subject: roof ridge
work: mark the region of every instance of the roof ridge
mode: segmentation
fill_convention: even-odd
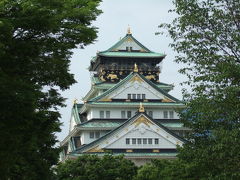
[[[107,52],[112,51],[119,45],[129,38],[131,38],[135,43],[136,41],[136,45],[137,44],[142,48],[145,50],[147,51],[145,52],[153,52],[150,50],[136,39],[136,38],[133,37],[132,34],[126,34],[124,38],[121,39],[111,47],[108,49],[104,51],[101,52]]]

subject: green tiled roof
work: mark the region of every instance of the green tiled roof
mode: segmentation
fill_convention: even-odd
[[[87,104],[100,105],[113,105],[113,106],[115,105],[120,106],[118,105],[127,106],[134,106],[139,107],[139,103],[141,102],[115,102],[109,101],[111,102],[97,101],[98,102],[93,101],[89,101],[88,103],[87,101]],[[183,106],[185,105],[181,102],[176,103],[174,102],[142,102],[143,106],[162,106],[160,105],[165,106]]]
[[[96,128],[101,127],[110,127],[112,128],[117,127],[122,124],[125,120],[92,120],[88,121],[78,125],[78,127],[85,127],[89,128],[92,127]]]
[[[113,153],[112,155],[114,156],[123,155],[127,157],[140,157],[144,156],[153,157],[159,156],[164,157],[174,157],[179,153]],[[110,153],[103,153],[99,152],[101,153],[90,153],[93,155],[103,156],[108,154]],[[71,156],[81,156],[85,154],[78,154],[73,152],[72,154],[71,152]]]
[[[170,127],[182,127],[183,125],[183,123],[161,123],[162,125],[169,128]]]
[[[72,115],[74,118],[77,124],[81,122],[81,120],[79,116],[79,112],[81,108],[83,105],[84,104],[74,104],[72,110]]]
[[[149,57],[147,58],[152,57],[164,57],[165,55],[160,53],[150,52],[101,52],[98,54],[102,56],[115,57]]]
[[[151,52],[151,51],[138,41],[131,35],[133,34],[126,34],[126,36],[119,41],[114,45],[107,50],[108,51],[113,51],[126,41],[129,39],[130,39],[140,46],[141,48],[147,52]]]

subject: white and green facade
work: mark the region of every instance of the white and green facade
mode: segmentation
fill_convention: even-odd
[[[105,51],[98,52],[96,57],[92,59],[89,69],[93,74],[91,78],[92,86],[90,90],[84,98],[82,104],[75,103],[72,108],[70,123],[69,135],[60,143],[64,150],[61,154],[61,159],[71,158],[75,158],[84,154],[95,154],[102,156],[106,153],[111,153],[114,155],[124,154],[126,158],[130,159],[137,164],[142,164],[154,158],[175,158],[177,153],[176,146],[183,146],[185,132],[189,130],[179,121],[179,117],[177,112],[185,107],[184,103],[171,95],[168,92],[173,89],[173,85],[164,83],[159,80],[159,75],[162,61],[165,57],[164,54],[152,52],[133,37],[129,30],[127,35],[112,47]]]

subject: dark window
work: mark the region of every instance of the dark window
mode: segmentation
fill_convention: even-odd
[[[132,144],[136,144],[136,139],[134,137],[132,140]]]
[[[138,138],[137,141],[138,144],[142,144],[142,139]]]
[[[132,99],[136,99],[136,94],[132,94]]]
[[[155,144],[159,144],[159,139],[155,139]]]
[[[94,132],[90,132],[90,138],[93,139],[94,137]]]
[[[128,99],[131,99],[131,94],[128,94]]]
[[[141,94],[137,94],[137,99],[141,99]]]
[[[169,115],[170,119],[173,119],[174,117],[174,112],[173,111],[169,111]]]
[[[100,111],[100,118],[104,118],[104,111]]]
[[[132,47],[130,47],[130,51],[132,51]]]
[[[147,139],[145,138],[143,138],[143,144],[147,144]]]
[[[127,111],[127,118],[131,118],[131,111]]]
[[[100,136],[100,132],[95,132],[95,138],[99,138]]]
[[[126,51],[129,51],[129,47],[126,47]]]
[[[146,99],[146,95],[144,94],[142,94],[142,99]]]
[[[163,114],[165,119],[169,118],[168,117],[168,111],[164,111]]]
[[[150,137],[148,140],[148,144],[152,144],[152,139]]]
[[[151,111],[149,111],[148,114],[150,117],[153,117],[153,112]]]
[[[81,145],[80,136],[76,136],[78,137],[74,137],[74,143],[76,148],[80,147]]]
[[[110,111],[106,111],[106,118],[110,118]]]
[[[126,114],[125,111],[121,111],[121,118],[124,119],[126,118]]]
[[[126,144],[130,144],[130,139],[128,137],[126,140]]]

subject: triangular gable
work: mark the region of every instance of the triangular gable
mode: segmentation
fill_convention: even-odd
[[[158,149],[176,149],[177,144],[178,145],[182,146],[185,140],[169,130],[165,127],[159,124],[156,124],[149,116],[144,113],[138,113],[127,121],[117,128],[109,132],[109,133],[93,142],[82,147],[78,149],[72,153],[81,153],[85,152],[89,153],[98,152],[103,152],[108,149],[143,149],[147,148]],[[159,139],[159,144],[154,144],[149,146],[145,146],[131,145],[133,144],[128,145],[125,143],[127,138],[139,138],[143,139],[145,138],[149,139],[150,138],[155,139]]]
[[[147,52],[151,52],[150,50],[143,45],[132,36],[132,34],[128,34],[123,38],[110,48],[107,51],[109,52],[122,51],[127,49],[127,47],[130,48],[131,46],[133,51]]]
[[[165,91],[159,88],[153,83],[147,79],[142,75],[136,72],[132,73],[131,73],[125,78],[117,84],[99,96],[92,99],[89,101],[112,101],[112,99],[127,99],[127,94],[133,94],[131,93],[140,94],[146,94],[147,98],[147,99],[151,99],[158,100],[161,102],[179,102],[179,100],[170,95]]]

